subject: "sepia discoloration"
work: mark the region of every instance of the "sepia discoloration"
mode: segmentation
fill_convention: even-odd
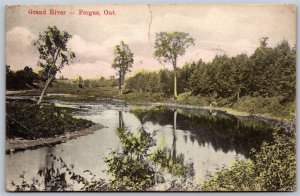
[[[99,5],[94,6],[77,5],[67,6],[55,5],[43,6],[37,5],[27,6],[8,6],[6,12],[6,62],[15,70],[21,68],[23,62],[37,70],[36,61],[38,57],[30,43],[47,25],[56,25],[74,35],[71,45],[76,48],[80,61],[62,71],[62,75],[73,78],[78,76],[77,72],[83,67],[87,68],[81,75],[85,78],[94,78],[100,76],[108,77],[114,74],[114,70],[110,68],[110,63],[113,58],[111,51],[112,45],[116,45],[118,37],[126,42],[130,43],[131,47],[137,58],[133,71],[138,73],[141,69],[150,70],[158,70],[161,66],[153,56],[153,47],[149,43],[153,42],[156,33],[160,31],[186,31],[197,39],[194,50],[188,50],[186,56],[179,59],[179,67],[183,66],[184,62],[198,57],[208,62],[216,55],[225,53],[231,57],[242,52],[249,55],[254,52],[260,38],[268,35],[270,47],[287,38],[291,45],[296,44],[296,19],[295,15],[296,7],[292,5],[180,5],[151,5],[151,11],[148,5]],[[76,14],[62,16],[40,15],[28,15],[27,11],[31,8],[39,10],[47,9],[66,10],[67,13],[73,12]],[[86,16],[77,14],[79,10],[94,11],[115,10],[116,16]],[[11,37],[18,37],[18,44],[14,43]],[[167,64],[165,68],[172,69]],[[96,70],[102,69],[101,73]],[[31,36],[30,41],[27,36]],[[221,50],[213,50],[215,48]]]
[[[159,4],[113,5],[100,4],[96,5],[14,5],[6,7],[6,42],[5,47],[6,63],[6,191],[13,191],[158,191],[254,191],[295,191],[296,179],[296,6],[291,4]]]

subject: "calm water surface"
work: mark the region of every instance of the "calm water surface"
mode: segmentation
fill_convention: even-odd
[[[73,115],[78,118],[83,118],[106,126],[90,135],[80,137],[54,146],[44,147],[33,150],[26,150],[6,155],[6,181],[8,189],[10,189],[12,180],[17,183],[21,181],[20,174],[25,173],[25,180],[30,181],[33,177],[37,177],[37,173],[40,169],[49,165],[49,155],[52,154],[57,157],[61,157],[65,162],[74,166],[74,172],[79,174],[86,175],[83,171],[88,170],[102,178],[107,178],[106,167],[103,159],[113,151],[120,151],[122,147],[115,131],[119,126],[124,126],[132,132],[136,132],[139,128],[143,127],[146,131],[152,134],[158,147],[164,141],[173,154],[182,158],[184,163],[192,163],[195,171],[195,179],[200,181],[204,179],[205,175],[224,165],[229,165],[234,162],[236,158],[243,159],[250,158],[249,153],[251,148],[257,148],[263,140],[271,140],[272,128],[265,123],[254,120],[250,118],[246,119],[241,119],[218,112],[213,112],[206,110],[195,112],[196,111],[173,109],[146,109],[140,108],[136,109],[120,106],[108,104],[84,104],[56,103],[57,106],[71,107],[81,109]]]

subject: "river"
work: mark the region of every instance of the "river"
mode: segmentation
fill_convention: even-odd
[[[73,171],[82,175],[88,175],[83,171],[88,170],[97,176],[105,179],[109,179],[109,174],[104,170],[107,170],[107,165],[104,160],[112,151],[122,151],[122,146],[120,140],[115,130],[121,126],[133,133],[142,128],[152,136],[156,144],[152,149],[163,144],[171,151],[174,156],[180,157],[183,164],[192,164],[195,180],[200,182],[204,180],[206,175],[225,165],[230,165],[237,159],[247,159],[251,158],[250,149],[259,147],[263,140],[272,140],[272,127],[264,122],[258,121],[249,117],[245,118],[240,118],[219,112],[214,112],[207,110],[189,110],[165,108],[134,107],[104,103],[91,104],[83,103],[56,103],[57,106],[79,108],[78,112],[74,113],[74,117],[90,120],[105,126],[92,134],[80,137],[55,146],[43,147],[37,149],[21,151],[6,155],[6,181],[8,190],[12,190],[11,182],[17,183],[21,183],[20,174],[24,174],[24,180],[29,182],[34,178],[38,178],[38,171],[50,164],[50,156],[60,157],[63,161],[71,166]],[[80,188],[75,186],[74,191]]]

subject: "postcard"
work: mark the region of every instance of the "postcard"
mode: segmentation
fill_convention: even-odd
[[[247,191],[295,191],[296,185],[296,6],[288,4],[251,5],[241,4],[111,4],[91,5],[6,5],[5,52],[6,80],[6,126],[5,187],[8,192],[35,191],[57,192],[62,191],[111,192],[120,191],[141,191],[145,192],[170,191],[195,191],[199,192],[222,191],[242,192]]]

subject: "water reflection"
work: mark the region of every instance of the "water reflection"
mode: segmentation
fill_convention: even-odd
[[[149,109],[139,109],[122,111],[122,107],[110,109],[105,105],[90,105],[77,116],[106,126],[92,135],[81,137],[53,147],[41,148],[7,155],[7,184],[14,180],[19,185],[23,183],[15,180],[22,171],[26,171],[26,183],[31,182],[30,178],[44,168],[48,168],[40,175],[36,176],[42,184],[40,190],[50,190],[45,187],[55,187],[59,190],[79,190],[83,188],[90,191],[111,190],[128,190],[131,186],[138,190],[169,190],[170,184],[160,189],[155,188],[162,184],[166,184],[174,178],[181,178],[185,181],[181,181],[175,187],[187,180],[189,176],[200,181],[209,172],[213,172],[218,167],[231,164],[237,155],[241,158],[248,157],[250,148],[259,146],[262,141],[271,139],[272,128],[266,124],[249,119],[240,119],[220,113],[211,114],[207,111],[201,111],[177,110],[158,107]],[[73,186],[59,188],[48,179],[58,179],[62,173],[67,174],[60,180],[61,184]],[[57,157],[62,158],[66,163],[75,165],[64,168]],[[83,107],[78,104],[70,107]],[[47,170],[56,171],[50,174]],[[86,170],[92,171],[89,176]],[[67,183],[63,182],[64,177]]]
[[[221,113],[215,112],[213,116],[208,109],[208,111],[203,110],[198,112],[186,110],[172,110],[164,108],[156,108],[149,110],[142,110],[138,109],[130,111],[138,117],[143,124],[150,122],[158,124],[162,126],[171,125],[173,126],[173,148],[176,152],[176,128],[191,132],[190,139],[192,142],[196,141],[201,146],[211,144],[215,151],[221,150],[226,153],[230,151],[235,151],[248,157],[251,155],[249,153],[251,148],[259,148],[263,141],[268,141],[272,140],[272,136],[273,128],[269,125],[263,122],[259,122],[249,118],[245,119],[241,119]],[[187,137],[183,140],[187,143]]]
[[[123,129],[124,127],[123,113],[123,111],[119,111],[119,129]]]
[[[177,111],[175,108],[174,112],[173,123],[173,136],[172,151],[172,157],[176,157],[176,134],[175,135],[176,130],[177,116]]]
[[[52,148],[47,149],[48,153],[45,157],[45,161],[46,165],[37,172],[38,176],[32,183],[23,181],[21,185],[13,184],[16,191],[23,191],[27,190],[34,191],[61,191],[72,190],[74,183],[82,184],[81,190],[96,191],[110,190],[113,191],[135,191],[150,190],[158,184],[166,183],[166,174],[171,174],[173,181],[178,177],[183,177],[183,181],[192,178],[194,174],[193,164],[185,165],[183,154],[176,155],[176,138],[175,134],[176,128],[176,112],[174,112],[173,136],[173,142],[171,150],[163,144],[156,147],[156,142],[151,134],[141,126],[134,135],[124,124],[122,110],[119,114],[119,127],[115,130],[123,149],[119,151],[112,150],[104,159],[107,166],[106,171],[110,177],[106,180],[101,178],[95,179],[95,175],[88,170],[83,172],[89,172],[92,178],[87,178],[77,174],[73,170],[73,166],[69,167],[61,157],[56,157],[53,153]],[[43,182],[44,186],[40,186]]]

